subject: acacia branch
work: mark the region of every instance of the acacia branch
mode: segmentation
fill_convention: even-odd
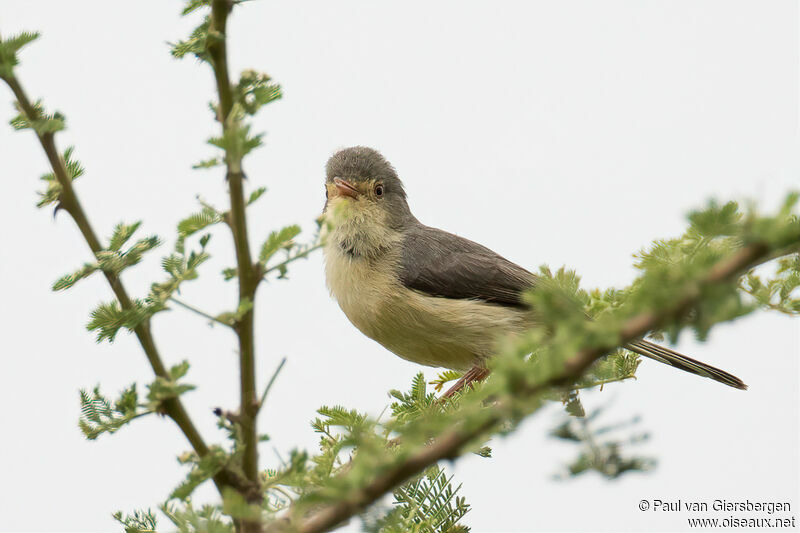
[[[682,316],[699,301],[702,288],[728,282],[760,263],[771,258],[772,249],[764,243],[752,243],[713,266],[705,277],[685,289],[681,298],[671,307],[657,312],[646,312],[633,317],[623,324],[616,345],[601,346],[584,349],[567,359],[561,371],[544,382],[524,387],[514,392],[514,398],[504,398],[493,404],[485,419],[478,424],[467,427],[462,423],[441,435],[429,445],[423,445],[399,464],[391,466],[345,500],[326,507],[297,522],[284,521],[273,524],[267,532],[292,531],[303,533],[318,533],[330,530],[363,510],[398,485],[444,459],[454,459],[466,451],[471,444],[479,441],[498,429],[509,418],[514,406],[531,399],[554,386],[567,385],[580,378],[595,361],[618,347],[640,338],[669,321]],[[800,233],[795,238],[795,247],[800,241]],[[289,517],[294,518],[291,508]]]
[[[258,407],[255,372],[254,315],[252,306],[234,325],[239,341],[240,377],[240,425],[242,429],[243,445],[242,468],[247,479],[253,483],[258,483],[258,440],[256,422]],[[245,211],[246,205],[243,189],[244,174],[242,170],[242,154],[226,150],[227,178],[231,203],[230,222],[236,252],[239,287],[239,302],[249,301],[253,303],[260,279],[251,259]],[[227,18],[233,6],[232,0],[212,0],[207,49],[214,74],[219,97],[218,116],[224,135],[231,127],[238,127],[236,116],[231,116],[234,100],[228,69],[226,42],[226,30]],[[260,493],[253,498],[262,499]]]
[[[169,300],[185,309],[205,318],[211,322],[220,324],[227,327],[231,327],[231,324],[220,319],[204,311],[173,296],[169,296]]]
[[[94,255],[104,250],[74,190],[63,159],[58,152],[53,132],[41,133],[34,130],[61,188],[58,207],[68,213],[75,222]],[[164,412],[177,424],[198,456],[203,457],[209,453],[209,449],[179,398],[175,397],[163,401]],[[148,319],[134,327],[133,331],[142,348],[155,375],[167,379],[171,379],[154,341]],[[32,121],[40,117],[17,78],[13,75],[3,78],[12,91],[22,112]],[[129,310],[135,308],[119,276],[104,269],[103,273],[122,309]],[[251,490],[250,486],[236,474],[225,469],[212,478],[220,493],[225,486],[235,487],[243,491]]]
[[[265,269],[260,273],[262,278],[273,272],[278,271],[292,262],[308,257],[311,253],[323,247],[322,242],[318,242],[308,248],[288,257],[284,260],[276,264]]]

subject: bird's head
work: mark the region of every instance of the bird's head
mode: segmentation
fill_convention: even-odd
[[[408,206],[403,185],[392,165],[377,151],[366,147],[357,146],[344,149],[336,153],[328,160],[326,168],[326,197],[325,212],[335,226],[342,226],[352,232],[365,231],[371,232],[382,231],[396,231],[413,218]]]

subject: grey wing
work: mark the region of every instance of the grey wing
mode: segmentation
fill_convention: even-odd
[[[406,231],[400,268],[400,279],[404,286],[435,296],[456,299],[475,299],[507,306],[526,308],[521,299],[522,292],[533,286],[537,278],[534,274],[500,256],[484,246],[441,230],[420,225]]]

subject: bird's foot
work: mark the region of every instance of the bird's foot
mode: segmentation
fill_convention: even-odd
[[[476,366],[468,371],[451,387],[441,396],[442,400],[451,397],[459,391],[475,382],[483,381],[489,375],[490,370],[484,367]]]

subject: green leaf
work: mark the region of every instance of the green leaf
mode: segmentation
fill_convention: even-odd
[[[223,219],[222,215],[210,207],[206,206],[200,212],[192,214],[179,222],[177,230],[180,236],[184,238],[207,227],[220,223]]]
[[[148,317],[153,313],[151,311],[142,300],[134,300],[132,308],[124,310],[120,308],[119,303],[115,301],[108,303],[100,303],[91,314],[91,319],[86,328],[91,331],[98,330],[97,335],[97,342],[101,342],[105,339],[113,342],[118,332],[122,327],[132,331]]]
[[[27,115],[24,110],[20,107],[18,102],[15,104],[19,114],[9,122],[15,130],[29,129],[33,129],[37,134],[42,135],[49,133],[54,133],[64,129],[66,120],[63,114],[56,112],[50,114],[46,113],[41,101],[36,101],[33,105],[35,115],[32,117]]]
[[[127,268],[140,262],[144,253],[160,245],[160,240],[156,235],[139,240],[125,251],[111,250],[106,250],[96,253],[99,267],[104,271],[118,274]],[[129,235],[123,238],[129,238]],[[118,240],[122,239],[121,236]]]
[[[198,59],[202,61],[208,61],[209,58],[206,47],[206,43],[208,36],[208,32],[210,25],[210,20],[208,16],[205,16],[203,22],[192,31],[188,39],[180,41],[176,43],[169,43],[171,47],[170,53],[176,58],[180,59],[184,57],[188,54],[192,54]]]
[[[176,526],[179,533],[235,533],[234,526],[231,521],[222,515],[217,507],[213,505],[204,505],[199,509],[195,509],[190,500],[181,502],[170,502],[163,504],[160,508],[167,518]]]
[[[125,529],[125,533],[156,533],[157,521],[155,514],[149,509],[147,511],[135,510],[133,515],[123,515],[122,511],[115,512],[112,516],[116,521],[123,525]]]
[[[90,395],[84,388],[80,390],[81,415],[79,421],[79,427],[87,439],[94,440],[104,433],[114,433],[133,419],[151,412],[147,410],[139,411],[138,393],[134,384],[122,391],[119,398],[113,403],[100,393],[99,387],[95,387]]]
[[[458,371],[454,370],[446,370],[439,373],[436,379],[428,383],[434,386],[434,390],[441,392],[445,384],[459,379],[463,376],[463,372]]]
[[[236,311],[232,312],[224,312],[215,317],[215,319],[231,326],[235,326],[244,316],[248,312],[253,308],[253,302],[248,298],[243,298],[239,304]]]
[[[13,76],[13,69],[18,63],[17,52],[26,45],[37,39],[41,35],[37,32],[29,32],[23,31],[18,34],[8,38],[0,40],[0,77],[9,78]]]
[[[234,97],[246,114],[253,115],[263,106],[281,98],[282,96],[281,88],[278,84],[270,83],[271,79],[267,74],[254,71],[255,70],[244,70],[241,75],[240,80],[234,90]]]
[[[162,412],[163,408],[157,407],[163,404],[163,401],[175,398],[196,388],[194,385],[186,384],[177,384],[159,376],[155,381],[148,386],[149,391],[147,397],[149,404],[155,411]]]
[[[61,184],[52,172],[44,175],[40,179],[47,184],[47,189],[43,192],[38,193],[40,197],[37,207],[42,207],[52,203],[56,203],[60,200],[60,196],[62,188]],[[72,159],[74,147],[69,147],[63,152],[63,157],[69,179],[72,181],[83,175],[84,170],[79,161]]]
[[[199,485],[211,478],[224,468],[229,460],[229,456],[223,449],[218,446],[211,446],[208,453],[201,460],[193,453],[188,454],[184,462],[193,464],[193,467],[188,474],[186,479],[171,493],[170,498],[175,498],[181,500],[186,500]]]
[[[219,157],[215,157],[205,160],[201,161],[191,167],[194,169],[205,169],[223,165],[224,161]]]
[[[247,205],[251,205],[252,204],[256,201],[267,191],[266,187],[260,187],[251,193],[247,201]]]
[[[189,14],[199,9],[210,6],[212,0],[188,0],[181,14],[184,16]]]
[[[691,224],[691,228],[701,235],[707,237],[715,237],[723,235],[730,235],[735,233],[739,222],[742,216],[738,209],[738,204],[732,201],[720,206],[713,200],[705,210],[692,212],[689,217]]]
[[[169,378],[158,376],[152,383],[148,385],[148,393],[147,397],[150,408],[155,411],[161,411],[161,406],[165,400],[173,399],[183,394],[196,388],[194,385],[179,383],[179,379],[185,376],[189,369],[189,365],[188,361],[184,361],[171,367],[168,372]]]
[[[290,225],[279,230],[271,232],[262,247],[259,256],[259,262],[266,267],[268,261],[276,252],[282,248],[289,248],[292,244],[292,240],[301,233],[301,228],[297,225]]]
[[[227,515],[235,519],[242,520],[256,521],[263,520],[261,506],[257,504],[247,502],[243,495],[227,486],[223,492],[223,512]]]
[[[109,242],[108,250],[117,251],[127,242],[141,225],[141,221],[130,224],[119,223],[115,227]]]
[[[86,263],[83,267],[74,273],[63,276],[56,281],[52,286],[52,291],[58,291],[67,289],[71,287],[80,280],[89,276],[100,268],[96,263],[92,264]]]

